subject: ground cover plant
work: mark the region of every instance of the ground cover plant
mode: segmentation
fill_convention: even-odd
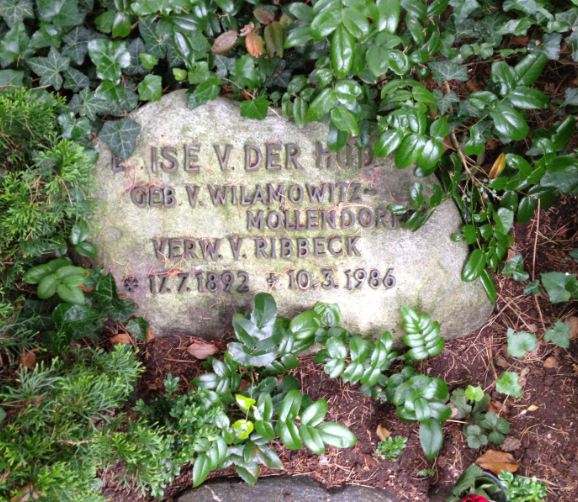
[[[575,126],[578,5],[574,2],[443,0],[322,0],[290,3],[219,0],[104,1],[82,0],[0,0],[0,377],[0,494],[16,499],[95,500],[102,496],[135,499],[145,493],[158,497],[204,480],[217,468],[233,469],[248,482],[282,464],[290,474],[312,472],[328,486],[350,481],[391,488],[409,501],[425,497],[432,486],[452,484],[471,463],[498,450],[512,470],[522,464],[530,478],[500,474],[513,500],[542,500],[546,486],[530,476],[544,477],[555,500],[572,500],[578,486],[574,455],[566,446],[576,434],[575,356],[577,280],[575,198],[578,185]],[[436,174],[439,184],[429,194],[417,183],[410,193],[411,205],[388,208],[404,217],[407,230],[418,230],[442,201],[451,197],[460,210],[464,226],[454,237],[471,247],[462,275],[464,281],[481,281],[498,314],[473,338],[444,345],[434,322],[410,307],[404,312],[407,352],[398,354],[387,335],[370,342],[341,328],[337,308],[322,305],[290,321],[273,315],[271,300],[259,297],[253,316],[235,316],[232,343],[203,370],[192,355],[154,337],[143,319],[131,318],[134,307],[118,298],[113,279],[91,268],[88,259],[95,256],[86,225],[96,135],[121,159],[131,155],[140,129],[127,113],[175,88],[186,88],[190,108],[222,95],[240,102],[240,114],[261,120],[272,106],[299,125],[318,120],[329,122],[328,144],[337,150],[349,140],[370,148],[376,157],[391,155],[400,170],[416,166],[417,175]],[[374,459],[376,419],[409,442],[395,463]],[[356,421],[338,411],[336,389],[342,402],[364,403]],[[296,356],[314,341],[324,345],[315,360]],[[140,346],[140,353],[109,348],[110,342]],[[303,450],[329,458],[329,468]],[[181,363],[167,362],[177,350]],[[177,431],[190,431],[183,443]]]

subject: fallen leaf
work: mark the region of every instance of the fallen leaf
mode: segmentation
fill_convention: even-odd
[[[507,411],[507,407],[503,403],[499,401],[491,400],[489,404],[489,411],[491,411],[497,414],[504,413]]]
[[[214,54],[222,55],[225,54],[235,46],[238,37],[237,32],[233,30],[230,30],[223,33],[216,38],[212,47],[210,51]]]
[[[502,450],[509,452],[515,451],[521,448],[521,441],[517,438],[511,437],[507,437],[504,441],[501,446]]]
[[[376,433],[378,437],[381,441],[385,441],[387,438],[391,436],[391,432],[386,428],[380,424],[379,424],[376,429]]]
[[[192,344],[187,347],[187,352],[197,359],[203,360],[214,354],[218,352],[218,348],[213,344],[204,340],[196,339]]]
[[[578,338],[578,318],[577,316],[573,316],[568,318],[564,321],[570,328],[570,330],[569,335],[570,339],[574,339]]]
[[[134,343],[130,335],[126,333],[120,333],[110,338],[111,343],[114,344],[132,344]]]
[[[540,408],[536,405],[533,404],[528,406],[527,411],[528,411],[532,412],[537,410]]]
[[[500,153],[500,155],[496,158],[488,175],[489,179],[494,179],[500,175],[505,168],[506,164],[506,158],[504,153]]]
[[[479,466],[497,475],[504,471],[512,472],[513,473],[518,471],[519,465],[515,460],[511,453],[502,452],[497,450],[489,449],[474,462],[479,465]]]
[[[21,365],[24,366],[30,370],[33,370],[36,364],[37,359],[35,354],[34,351],[24,351],[21,357],[20,362]]]
[[[150,327],[148,327],[146,333],[146,335],[145,342],[149,342],[155,338],[155,335],[153,329]]]
[[[560,366],[559,362],[557,358],[553,356],[547,357],[543,364],[544,368],[549,368],[547,369],[553,368],[557,368]]]
[[[506,369],[510,367],[510,363],[504,358],[502,356],[498,355],[495,359],[496,364],[500,367],[504,369]]]
[[[262,37],[254,32],[252,32],[247,35],[245,39],[245,43],[248,53],[252,56],[258,58],[263,54],[264,48],[264,41]]]

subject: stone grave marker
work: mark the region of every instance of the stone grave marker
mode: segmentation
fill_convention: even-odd
[[[283,315],[291,315],[320,301],[340,304],[346,326],[354,332],[372,336],[388,328],[395,333],[400,322],[399,307],[405,304],[425,311],[442,323],[442,332],[449,337],[467,334],[481,325],[492,310],[480,283],[462,283],[460,273],[468,252],[465,244],[452,242],[449,236],[460,228],[459,212],[450,200],[443,203],[424,227],[415,232],[400,228],[400,222],[387,208],[388,204],[407,204],[409,188],[417,181],[410,169],[399,170],[388,160],[373,160],[368,152],[350,146],[335,155],[326,146],[327,125],[317,123],[301,129],[272,111],[264,122],[242,118],[237,104],[222,98],[188,110],[184,91],[176,91],[131,113],[131,117],[142,126],[136,149],[128,160],[115,160],[103,142],[98,145],[100,156],[96,170],[96,195],[98,202],[91,221],[100,264],[115,276],[120,295],[132,299],[157,334],[192,334],[210,338],[221,336],[235,311],[248,308],[256,292],[272,292]]]

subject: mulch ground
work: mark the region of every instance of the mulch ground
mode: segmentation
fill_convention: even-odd
[[[575,502],[578,491],[578,417],[576,413],[578,409],[578,343],[573,342],[570,350],[564,350],[542,340],[543,332],[558,319],[578,322],[578,302],[553,305],[543,296],[523,295],[523,285],[498,276],[499,297],[493,315],[482,328],[468,336],[448,342],[443,354],[422,364],[419,370],[443,378],[453,388],[479,384],[490,394],[501,415],[510,422],[512,438],[519,440],[519,447],[512,453],[520,466],[519,474],[537,477],[547,482],[550,501]],[[302,390],[315,399],[328,399],[330,409],[328,420],[340,422],[351,428],[358,438],[358,444],[351,450],[329,449],[324,456],[316,456],[304,451],[290,452],[278,444],[277,449],[285,465],[284,474],[312,477],[328,488],[351,484],[386,488],[401,500],[416,501],[433,500],[435,491],[453,484],[459,476],[483,451],[468,448],[461,430],[462,424],[451,419],[445,426],[445,447],[435,462],[426,461],[421,451],[416,426],[399,422],[392,406],[363,397],[355,386],[343,385],[329,378],[309,359],[305,359],[294,375],[301,381]],[[578,245],[578,206],[576,198],[566,198],[550,209],[544,210],[529,224],[516,226],[513,254],[523,253],[526,269],[532,277],[538,277],[541,272],[556,271],[578,272],[578,263],[567,254]],[[188,382],[202,371],[198,362],[186,350],[192,340],[186,338],[164,337],[150,341],[143,352],[143,361],[147,368],[140,384],[140,394],[144,396],[161,390],[164,378],[170,373]],[[375,459],[374,453],[378,440],[376,429],[379,424],[394,434],[409,437],[408,445],[397,462]],[[520,362],[507,356],[507,328],[536,333],[541,340],[537,350]],[[520,371],[524,385],[524,398],[513,400],[495,392],[495,381],[501,371]],[[114,477],[106,475],[105,494],[113,500],[147,500],[114,482]],[[190,469],[186,469],[166,492],[166,500],[170,500],[191,484]],[[435,474],[428,477],[419,474],[424,469],[434,469]],[[265,469],[263,475],[279,474]]]

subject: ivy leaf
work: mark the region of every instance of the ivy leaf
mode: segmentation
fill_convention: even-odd
[[[22,22],[18,22],[4,35],[0,42],[0,66],[5,67],[13,63],[19,59],[26,57],[33,52],[29,45],[29,38],[27,34],[25,26]]]
[[[0,86],[23,86],[24,71],[9,70],[0,70]]]
[[[72,30],[63,37],[63,41],[65,44],[63,51],[63,55],[69,57],[75,64],[80,65],[83,63],[88,51],[88,41],[96,39],[101,37],[101,35],[93,31],[81,26],[79,26]]]
[[[101,129],[99,136],[109,147],[114,156],[122,159],[126,159],[131,156],[136,146],[136,142],[142,127],[136,122],[130,118],[113,121],[107,121]]]
[[[162,77],[158,75],[148,75],[139,83],[138,88],[139,98],[143,101],[156,101],[160,99],[162,92]]]
[[[63,79],[60,73],[68,69],[70,61],[70,59],[61,55],[53,46],[51,48],[47,57],[38,57],[29,59],[28,63],[33,72],[40,77],[40,83],[44,86],[51,86],[58,90],[62,87]]]
[[[438,83],[442,83],[445,81],[457,80],[458,81],[466,81],[469,79],[467,70],[467,66],[450,61],[436,61],[436,62],[427,63],[432,72],[433,79]]]
[[[521,398],[523,395],[522,387],[519,381],[519,375],[514,372],[503,372],[496,382],[496,388],[497,392],[510,396],[517,398]]]
[[[502,270],[502,274],[506,277],[511,277],[518,282],[527,280],[529,278],[529,274],[524,269],[524,264],[522,255],[518,254],[511,258],[505,265]]]
[[[71,99],[70,106],[74,112],[86,117],[90,120],[95,120],[97,115],[106,112],[110,109],[110,105],[104,97],[92,91],[88,88],[84,88]]]
[[[576,276],[567,273],[559,272],[550,272],[546,273],[542,273],[540,277],[543,286],[546,290],[552,303],[560,303],[578,297],[578,282]]]
[[[267,116],[267,112],[268,108],[271,103],[267,98],[261,96],[249,101],[244,101],[240,106],[240,110],[241,116],[253,119],[264,120]]]
[[[551,328],[546,331],[544,338],[547,341],[549,341],[562,348],[567,349],[570,347],[570,329],[569,325],[565,323],[558,319],[555,324]]]
[[[87,76],[83,73],[75,68],[70,67],[63,72],[64,79],[64,88],[77,92],[85,88],[89,88],[90,82]]]
[[[32,0],[0,0],[0,12],[2,17],[8,26],[11,27],[25,19],[30,19],[34,17],[33,3]]]
[[[97,68],[97,74],[98,78],[115,82],[119,81],[122,74],[122,69],[131,65],[131,57],[125,42],[102,39],[88,41],[88,51],[90,58]]]
[[[507,332],[508,346],[508,354],[513,357],[522,358],[529,352],[536,350],[537,344],[537,340],[536,335],[525,332],[516,333],[512,328],[509,328]]]

